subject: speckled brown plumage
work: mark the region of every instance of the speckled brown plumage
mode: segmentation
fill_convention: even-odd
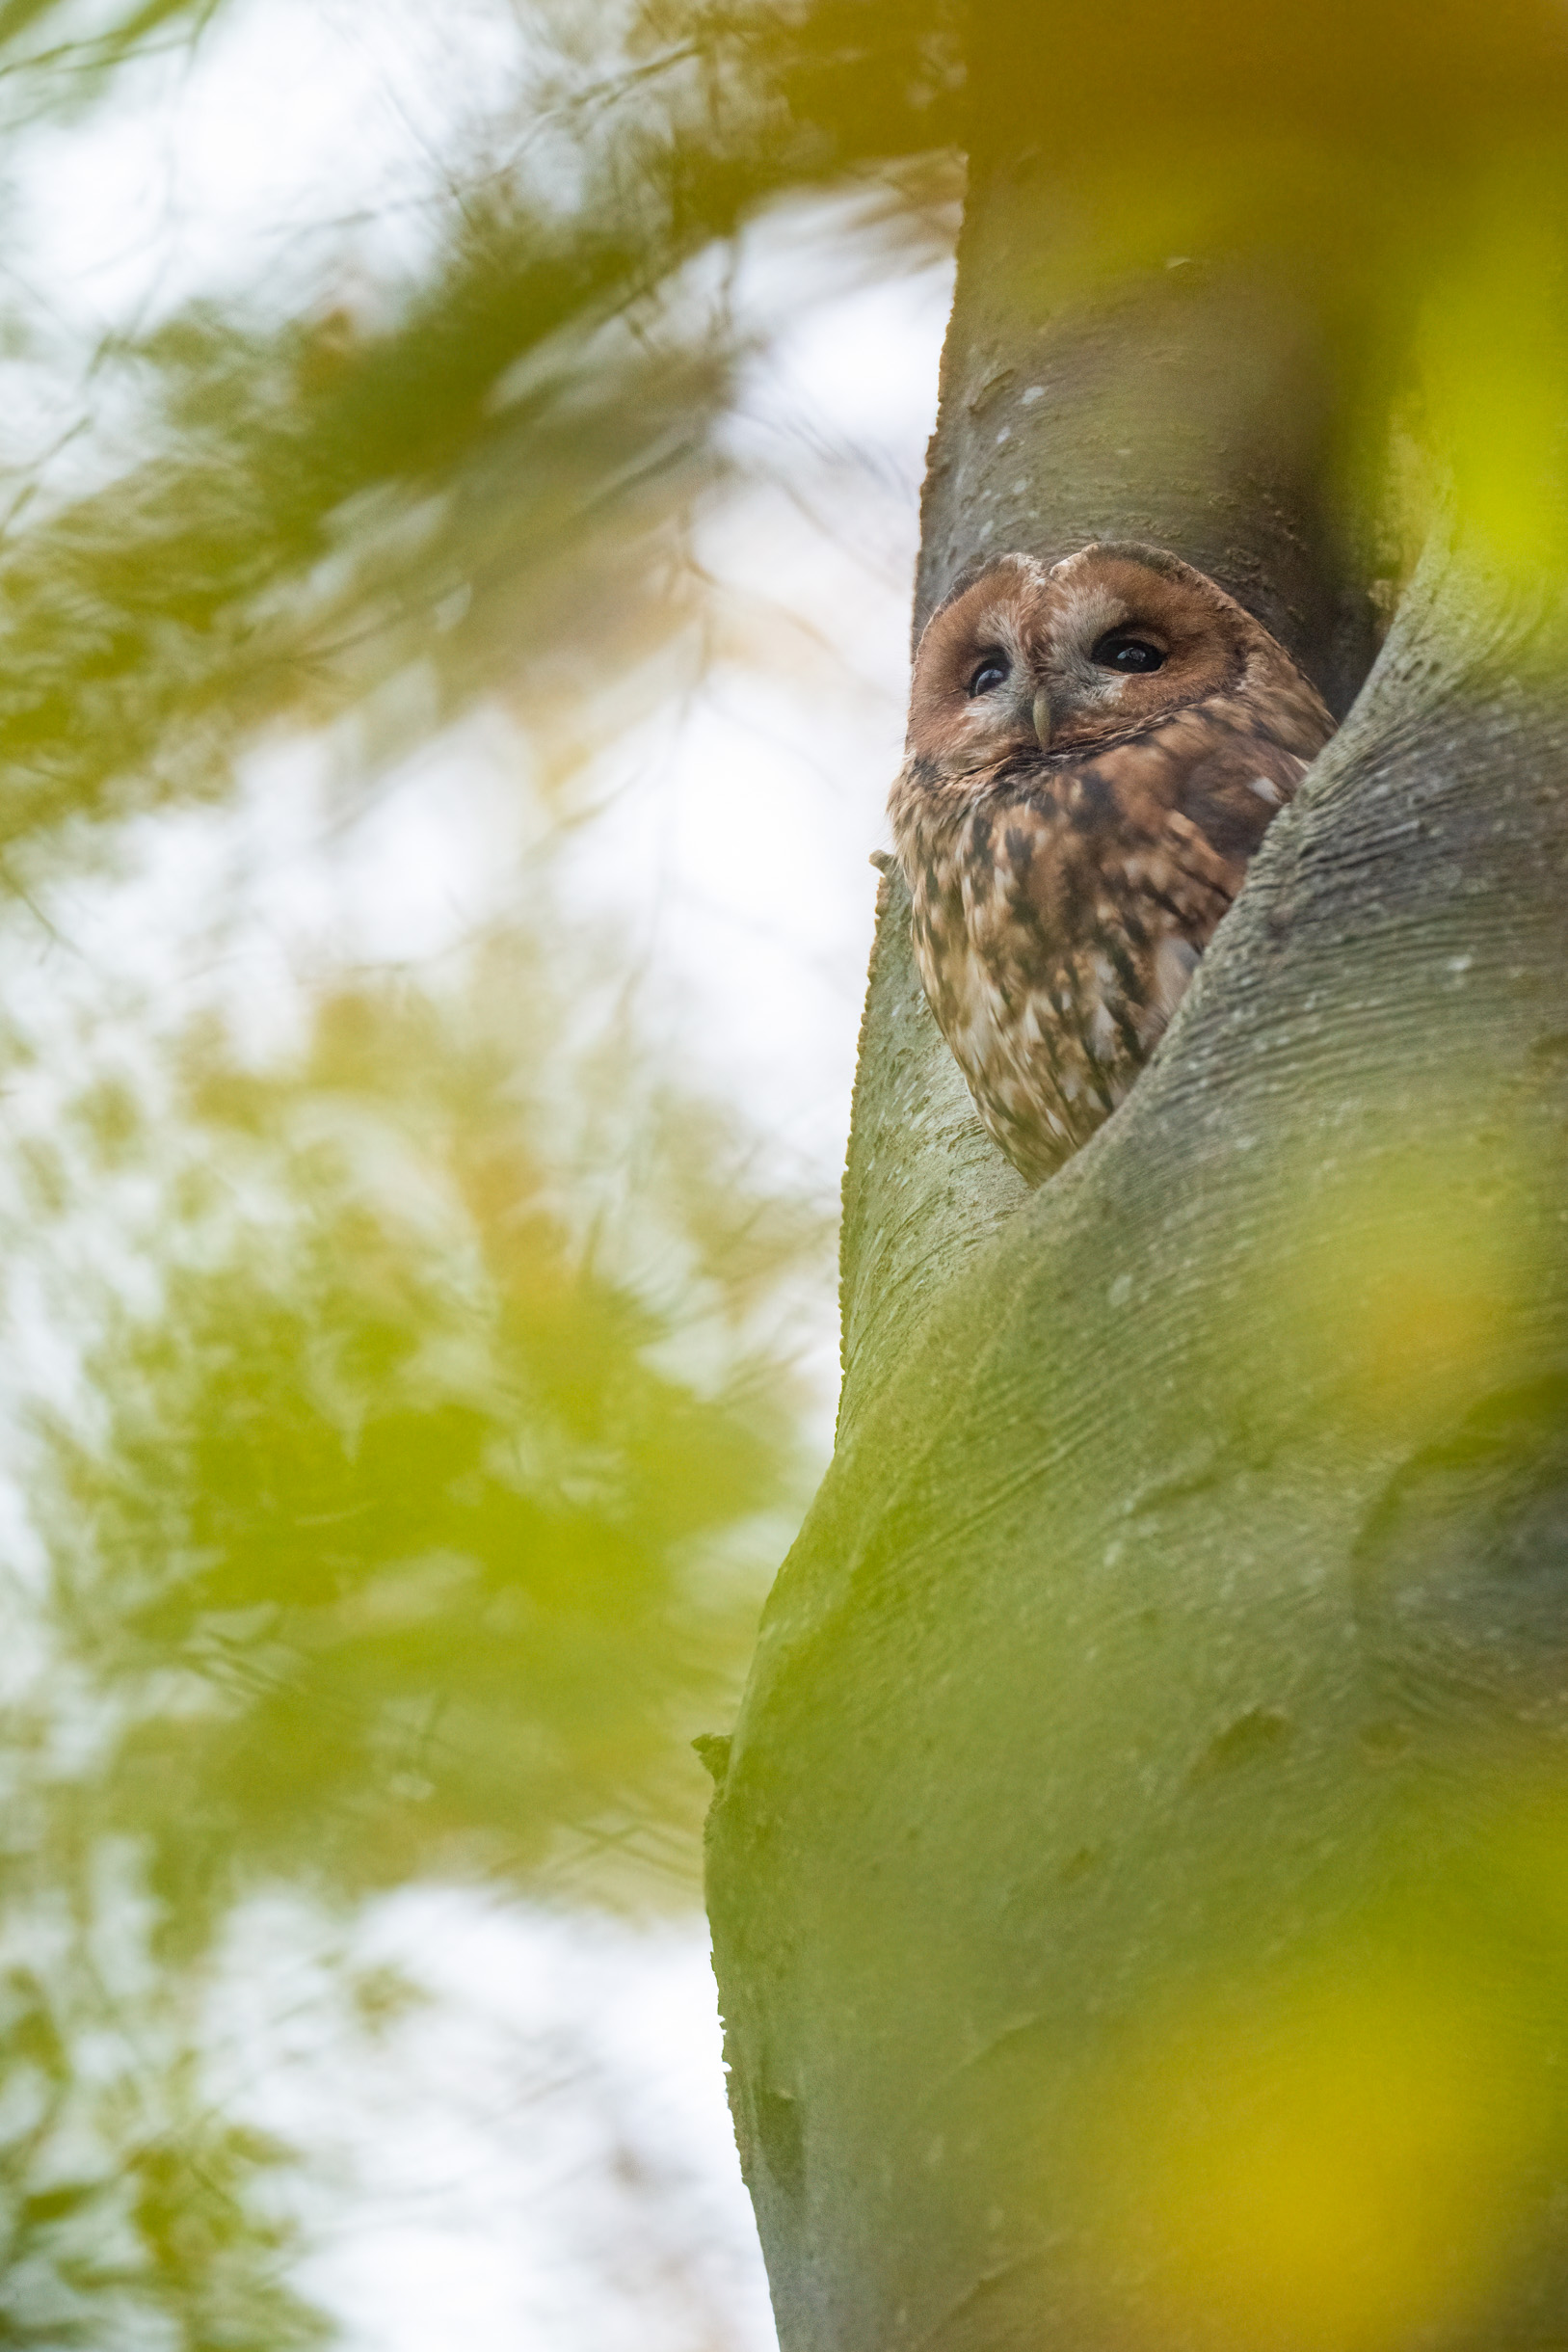
[[[914,901],[914,946],[928,998],[995,1139],[1031,1182],[1048,1177],[1120,1103],[1156,1044],[1269,824],[1335,727],[1326,708],[1276,641],[1211,580],[1160,549],[1102,543],[1048,569],[1025,555],[1002,555],[953,593],[928,623],[916,658],[906,761],[889,800],[895,843]]]

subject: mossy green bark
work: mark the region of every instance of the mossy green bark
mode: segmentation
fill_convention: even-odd
[[[1150,537],[1206,568],[1273,626],[1350,718],[1271,833],[1153,1066],[1094,1143],[1030,1197],[980,1133],[910,976],[904,898],[889,891],[873,967],[845,1199],[845,1396],[836,1463],[774,1592],[709,1831],[709,1894],[737,2129],[787,2352],[1062,2346],[1064,2352],[1352,2352],[1538,2340],[1568,2322],[1568,2101],[1552,2086],[1568,2009],[1568,1813],[1556,1759],[1568,1729],[1568,627],[1552,572],[1438,529],[1368,681],[1378,543],[1343,521],[1348,387],[1366,382],[1367,333],[1310,292],[1326,261],[1228,240],[1127,266],[1097,298],[1056,299],[1049,246],[1075,195],[1013,161],[982,177],[967,234],[927,503],[922,603],[969,555],[1014,545],[1052,553],[1093,535]]]

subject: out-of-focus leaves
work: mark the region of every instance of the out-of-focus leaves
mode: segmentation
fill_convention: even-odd
[[[252,2128],[209,2117],[201,2127],[153,2143],[137,2152],[130,2172],[131,2217],[148,2267],[148,2287],[181,2331],[179,2340],[194,2352],[220,2345],[230,2352],[276,2352],[276,2347],[320,2342],[332,2333],[326,2321],[262,2268],[284,2256],[294,2232],[267,2216],[257,2201],[246,2195],[252,2182],[292,2160],[294,2152]]]
[[[201,317],[167,329],[146,353],[163,377],[173,449],[0,554],[9,658],[0,693],[0,758],[9,781],[0,826],[13,840],[78,813],[100,814],[223,786],[248,732],[276,717],[323,718],[396,668],[421,661],[446,679],[426,706],[433,725],[464,691],[512,679],[528,655],[555,649],[582,704],[593,699],[589,663],[572,650],[593,628],[599,661],[627,668],[682,616],[678,601],[656,602],[675,555],[667,534],[681,497],[692,494],[698,442],[719,398],[723,370],[710,357],[623,347],[580,383],[560,350],[533,390],[492,414],[499,358],[522,346],[531,304],[550,314],[563,293],[552,270],[531,268],[522,229],[499,250],[465,225],[449,278],[432,294],[428,315],[361,353],[337,345],[332,330],[291,330],[280,347]]]
[[[140,416],[140,455],[92,494],[58,506],[0,548],[5,665],[0,696],[0,841],[222,785],[246,735],[279,717],[308,721],[359,699],[390,672],[417,664],[429,678],[428,724],[482,689],[524,690],[535,729],[570,712],[576,741],[625,721],[627,682],[697,616],[679,528],[694,496],[724,470],[713,441],[741,348],[717,277],[693,268],[780,197],[861,179],[844,233],[883,255],[925,254],[951,227],[923,209],[953,188],[942,152],[954,132],[952,57],[924,20],[855,0],[812,11],[649,8],[589,74],[581,64],[517,94],[519,120],[550,120],[572,163],[552,178],[493,166],[462,181],[434,261],[372,318],[345,296],[294,320],[201,302],[100,356],[99,371]],[[578,184],[570,209],[560,203],[560,178]]]
[[[787,1364],[746,1344],[748,1302],[815,1238],[800,1210],[714,1178],[724,1137],[710,1133],[704,1186],[689,1188],[692,1112],[667,1110],[683,1132],[621,1269],[552,1166],[518,1079],[520,1028],[549,1014],[539,971],[489,972],[515,1019],[439,1010],[418,996],[344,993],[329,1001],[296,1067],[248,1074],[212,1034],[189,1045],[183,1082],[206,1148],[171,1163],[121,1095],[87,1094],[78,1120],[94,1153],[154,1172],[159,1207],[145,1227],[160,1287],[151,1315],[113,1301],[86,1370],[108,1416],[97,1443],[56,1415],[46,1423],[58,1496],[50,1510],[67,1637],[118,1727],[103,1801],[116,1827],[153,1839],[159,1883],[192,1934],[254,1868],[322,1875],[335,1888],[389,1884],[421,1868],[483,1865],[526,1875],[570,1838],[685,1876],[702,1788],[685,1743],[723,1715],[750,1637],[751,1584],[710,1574],[716,1544],[791,1495],[794,1400]],[[708,1324],[701,1353],[680,1336],[695,1313]]]
[[[122,1984],[106,1983],[77,1940],[62,1949],[47,1976],[20,1964],[6,1971],[0,1993],[0,2345],[47,2347],[146,2342],[189,2352],[289,2352],[323,2340],[326,2322],[289,2287],[284,2271],[297,2232],[253,2194],[264,2176],[292,2160],[294,2152],[250,2128],[202,2111],[188,2054],[160,2067],[153,2058],[180,2051],[178,1990],[166,1986],[144,2003],[133,2035]],[[120,1906],[116,1930],[121,1959],[136,1938],[134,1914]],[[14,1937],[22,1915],[13,1885],[8,1925]]]
[[[13,108],[26,113],[69,112],[99,96],[120,69],[161,45],[194,39],[217,16],[225,0],[139,0],[90,14],[77,0],[7,0],[0,8],[0,73],[13,85],[7,94]]]
[[[799,1498],[799,1393],[770,1306],[822,1247],[822,1219],[757,1172],[723,1114],[653,1081],[612,1044],[563,1056],[576,1012],[540,921],[534,950],[482,965],[467,997],[325,981],[311,1033],[294,1056],[259,1067],[217,1026],[189,1031],[171,1071],[149,1032],[130,1066],[62,1071],[44,1120],[12,1123],[18,1263],[59,1239],[70,1280],[48,1341],[72,1362],[68,1398],[35,1409],[28,1514],[48,1564],[19,1601],[7,1845],[9,1947],[28,1956],[0,1997],[0,2343],[287,2352],[323,2333],[290,2287],[282,2152],[211,2101],[209,1995],[235,1901],[265,1883],[347,1898],[443,1871],[602,1896],[694,1892],[695,1830],[708,1791],[688,1739],[727,1723],[760,1589]],[[47,842],[67,867],[94,822],[222,790],[257,735],[355,713],[371,773],[481,695],[509,700],[547,782],[699,668],[709,626],[686,525],[727,474],[724,429],[750,333],[731,293],[734,257],[767,208],[832,192],[839,240],[881,266],[923,258],[951,234],[958,71],[940,13],[833,0],[824,6],[533,11],[526,87],[484,94],[485,140],[439,160],[447,197],[398,283],[364,286],[349,225],[320,269],[318,299],[192,299],[71,359],[40,334],[82,425],[64,467],[0,448],[9,521],[0,539],[0,850]],[[0,5],[0,99],[17,123],[143,86],[115,70],[235,13],[217,0],[145,0],[87,18],[63,0]],[[18,352],[34,323],[18,291],[3,324]],[[390,683],[396,737],[375,730]]]

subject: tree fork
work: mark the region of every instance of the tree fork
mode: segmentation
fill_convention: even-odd
[[[1550,1887],[1568,1877],[1568,1809],[1553,1760],[1568,1721],[1555,1574],[1568,1575],[1567,980],[1568,742],[1557,441],[1513,504],[1488,476],[1455,531],[1438,528],[1369,681],[1376,582],[1397,560],[1360,512],[1396,354],[1497,183],[1476,129],[1485,64],[1443,18],[1455,143],[1389,163],[1389,117],[1359,85],[1356,114],[1248,124],[1241,80],[1196,125],[1135,107],[1129,170],[1098,138],[1050,153],[1019,112],[1017,57],[977,57],[971,194],[927,494],[917,619],[973,556],[1132,536],[1175,548],[1257,611],[1350,718],[1263,847],[1153,1067],[1095,1142],[1032,1198],[985,1139],[911,976],[902,892],[886,893],[868,1001],[844,1208],[845,1390],[835,1465],[774,1591],[710,1827],[710,1903],[737,2129],[786,2352],[1015,2347],[1369,2347],[1538,2340],[1568,2299],[1568,2106],[1549,2086],[1568,1981]],[[1561,99],[1561,64],[1543,10],[1510,57],[1536,110]],[[1366,11],[1370,75],[1400,10]]]

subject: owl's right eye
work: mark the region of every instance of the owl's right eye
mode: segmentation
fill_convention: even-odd
[[[973,698],[990,691],[1005,682],[1009,674],[1009,664],[999,655],[990,654],[982,660],[970,679],[968,686],[969,697]]]

